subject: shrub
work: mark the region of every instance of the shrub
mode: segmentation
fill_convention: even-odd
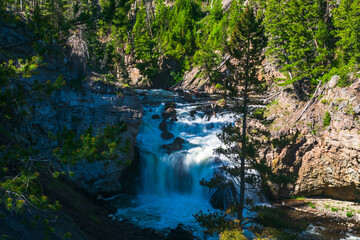
[[[315,203],[309,202],[305,203],[311,208],[314,209],[317,207],[313,204]]]
[[[325,105],[328,104],[328,100],[327,99],[323,99],[322,98],[321,103]]]
[[[218,82],[215,86],[215,89],[219,90],[223,90],[225,88],[219,83]]]
[[[223,231],[220,235],[220,240],[246,240],[247,238],[243,235],[243,231],[236,229],[232,229],[234,230],[227,230]]]
[[[323,120],[323,124],[324,128],[326,128],[330,125],[331,121],[331,114],[327,111],[324,116]]]
[[[352,213],[354,212],[348,211],[346,214],[347,217],[349,218],[353,217],[354,214]]]

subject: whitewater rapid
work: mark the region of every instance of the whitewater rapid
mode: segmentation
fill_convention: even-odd
[[[197,111],[194,117],[190,116],[190,112],[198,107],[209,103],[205,101],[200,101],[193,103],[187,103],[176,93],[157,90],[147,93],[148,100],[144,99],[144,118],[137,139],[137,143],[140,150],[141,160],[141,186],[138,190],[139,194],[120,207],[116,215],[118,219],[126,219],[143,227],[149,227],[160,230],[165,230],[171,228],[176,228],[178,224],[182,223],[200,237],[201,230],[193,215],[201,211],[215,211],[209,202],[210,198],[209,189],[198,184],[203,179],[211,179],[220,161],[227,161],[222,157],[214,154],[214,150],[223,144],[217,136],[221,131],[221,125],[235,121],[234,115],[229,112],[224,112],[208,119],[203,111]],[[178,121],[172,122],[168,121],[168,130],[174,134],[174,138],[167,140],[162,139],[159,125],[163,119],[152,119],[153,115],[160,115],[164,110],[165,102],[174,100],[176,104],[176,109]],[[177,136],[185,140],[182,150],[168,154],[161,146],[172,143]]]

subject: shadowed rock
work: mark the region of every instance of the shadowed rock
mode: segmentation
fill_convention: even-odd
[[[163,113],[162,114],[162,118],[163,116],[164,120],[169,119],[172,121],[176,121],[178,120],[177,117],[177,113],[175,109],[176,105],[175,102],[166,102],[165,105],[164,109],[165,109]]]
[[[185,142],[185,140],[179,137],[177,137],[173,142],[173,143],[165,145],[162,146],[163,149],[166,149],[168,154],[172,153],[173,152],[178,151],[183,149],[183,145]]]
[[[191,240],[195,239],[195,238],[190,230],[185,229],[184,225],[183,224],[179,224],[176,228],[177,229],[172,229],[171,231],[166,238],[166,240]]]
[[[152,119],[159,119],[161,117],[157,114],[153,114],[155,115],[152,115]]]

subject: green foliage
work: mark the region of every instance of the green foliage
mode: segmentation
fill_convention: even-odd
[[[237,124],[224,124],[222,131],[218,136],[224,146],[217,149],[217,153],[227,156],[234,165],[220,167],[221,174],[214,175],[212,179],[208,181],[203,180],[199,183],[212,189],[218,189],[235,188],[233,184],[240,186],[240,193],[232,189],[233,195],[229,208],[230,211],[237,220],[235,222],[228,219],[227,213],[219,213],[201,214],[195,216],[202,226],[206,227],[208,231],[222,233],[225,229],[229,230],[225,236],[230,237],[240,237],[241,233],[237,231],[246,225],[247,219],[243,215],[244,208],[254,210],[253,202],[245,197],[245,182],[252,186],[259,186],[262,182],[260,176],[253,174],[247,174],[244,169],[250,169],[255,170],[268,179],[270,179],[277,183],[288,181],[284,177],[273,174],[271,168],[262,161],[258,161],[258,150],[264,144],[263,139],[269,136],[269,131],[251,127],[247,125],[247,109],[249,89],[254,89],[258,81],[258,67],[263,60],[262,51],[266,44],[266,38],[264,35],[264,30],[261,26],[261,21],[256,19],[252,8],[246,7],[232,34],[230,41],[226,49],[229,51],[230,56],[235,58],[239,61],[236,66],[228,62],[228,69],[232,70],[231,75],[225,83],[224,86],[231,94],[224,94],[229,98],[236,101],[236,110],[239,110],[243,114],[242,121],[239,120]],[[258,110],[252,115],[264,121],[263,110]],[[243,100],[240,105],[238,101],[240,94],[238,86],[243,84],[244,88],[242,94]],[[229,176],[234,179],[241,182],[236,184],[223,176]]]
[[[54,149],[53,152],[54,156],[63,164],[70,164],[75,165],[77,161],[86,160],[90,162],[108,160],[117,159],[119,152],[126,152],[129,150],[127,145],[122,146],[122,140],[121,135],[126,129],[126,124],[122,122],[114,125],[109,125],[98,134],[95,135],[91,127],[78,137],[76,131],[65,129],[57,138],[59,147]]]
[[[331,121],[331,114],[327,111],[324,116],[323,119],[323,127],[326,128],[330,125]]]
[[[214,70],[223,56],[226,39],[234,30],[244,7],[242,0],[232,1],[227,11],[223,11],[222,1],[176,0],[169,6],[162,0],[136,2],[136,10],[134,0],[101,0],[89,1],[85,0],[65,1],[21,1],[5,0],[0,3],[1,18],[8,22],[17,23],[25,19],[34,30],[36,38],[46,43],[64,43],[72,35],[81,33],[89,51],[89,65],[102,73],[110,73],[126,82],[130,81],[127,64],[135,64],[146,78],[152,81],[161,70],[159,64],[163,58],[175,59],[181,67],[174,72],[181,75],[190,68],[190,65],[200,66],[212,83],[217,83],[217,74]],[[350,83],[349,74],[357,71],[360,54],[359,14],[360,10],[359,1],[344,0],[340,2],[320,0],[291,0],[287,1],[269,0],[253,0],[248,3],[257,10],[259,18],[265,17],[264,26],[269,39],[267,54],[275,59],[286,78],[281,80],[281,84],[300,83],[305,78],[309,78],[314,85],[319,78],[326,83],[336,70],[342,78],[338,86],[346,86]],[[35,44],[40,54],[47,50],[40,44]],[[125,54],[135,57],[133,61],[125,61]],[[180,77],[173,77],[166,81],[178,81]],[[12,16],[9,12],[16,13]]]
[[[205,213],[201,210],[200,212],[194,215],[194,216],[201,226],[205,228],[207,228],[203,232],[211,235],[215,233],[221,233],[225,231],[238,228],[238,221],[231,218],[231,216],[229,213],[219,212]]]
[[[267,108],[258,108],[252,113],[251,117],[259,120],[265,120],[264,114],[266,109]]]
[[[334,212],[338,212],[340,210],[336,207],[331,207],[331,211]]]
[[[270,37],[268,54],[274,56],[281,61],[281,70],[287,77],[284,84],[294,83],[304,78],[314,79],[324,74],[329,70],[331,61],[333,57],[333,37],[331,34],[332,23],[330,18],[324,18],[328,14],[325,10],[326,2],[322,0],[314,1],[307,0],[307,1],[294,0],[286,1],[270,0],[267,4],[265,15],[265,24],[267,32]],[[322,19],[328,19],[326,22]]]
[[[334,9],[334,23],[337,28],[336,33],[339,39],[336,43],[338,47],[338,53],[344,65],[345,65],[353,61],[359,62],[360,58],[360,27],[359,23],[360,19],[360,0],[345,0],[341,1],[339,7]]]
[[[314,209],[317,207],[313,204],[315,203],[309,202],[305,203],[308,204],[306,205],[313,209]]]
[[[352,211],[348,211],[346,214],[347,217],[350,218],[354,216],[354,213]]]
[[[287,146],[288,146],[292,144],[296,143],[297,140],[300,133],[298,131],[294,134],[286,135],[282,135],[277,138],[273,138],[271,142],[272,146],[275,148],[279,148],[281,150]]]
[[[248,239],[244,236],[244,232],[240,230],[236,229],[232,230],[228,230],[228,229],[224,231],[220,234],[220,240],[244,240]]]
[[[27,207],[45,210],[58,210],[60,206],[59,202],[50,203],[47,197],[42,193],[38,178],[40,174],[39,172],[41,164],[41,161],[37,162],[32,156],[37,153],[30,148],[26,149],[19,146],[15,146],[11,147],[7,146],[1,146],[0,153],[0,168],[1,166],[0,175],[0,203],[4,204],[7,210],[16,212],[17,213],[23,213]],[[9,167],[15,164],[19,167],[18,171],[15,171]],[[32,165],[32,168],[28,167]]]
[[[139,69],[147,78],[152,79],[159,70],[159,67],[157,62],[159,55],[155,48],[156,44],[155,40],[152,36],[151,27],[148,23],[149,20],[147,14],[146,7],[142,1],[137,14],[136,22],[133,29],[134,39],[134,48],[135,56],[138,61],[136,65]]]

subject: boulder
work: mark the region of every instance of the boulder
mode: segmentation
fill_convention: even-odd
[[[190,230],[186,229],[184,225],[183,224],[179,224],[176,228],[177,229],[172,229],[170,233],[167,235],[166,240],[194,240],[195,238]]]
[[[177,121],[177,114],[176,109],[175,111],[176,106],[175,102],[167,102],[165,103],[164,112],[161,114],[164,119],[164,120],[169,119],[172,121]]]
[[[260,159],[266,159],[267,165],[272,167],[273,172],[280,175],[297,176],[292,184],[281,184],[269,183],[269,189],[275,199],[289,198],[294,195],[307,197],[314,196],[328,197],[342,200],[353,201],[359,198],[357,187],[360,183],[360,139],[359,124],[353,114],[360,114],[360,102],[358,86],[354,84],[343,88],[335,87],[339,77],[334,76],[329,85],[321,94],[329,104],[319,101],[309,106],[307,110],[303,112],[306,102],[301,102],[293,98],[294,93],[285,92],[277,98],[277,104],[267,108],[267,116],[272,119],[269,141],[279,144],[266,146],[258,151]],[[323,116],[331,109],[331,120],[329,128],[323,129]],[[257,124],[249,121],[248,126],[252,129],[257,129]],[[316,132],[309,126],[309,122],[316,126]],[[294,123],[301,114],[301,121]],[[269,126],[263,126],[264,130]]]
[[[234,202],[234,197],[238,196],[237,195],[236,192],[236,188],[235,184],[230,181],[223,176],[221,172],[216,172],[213,178],[218,180],[224,184],[220,187],[213,189],[212,192],[210,199],[210,202],[214,209],[225,210]]]
[[[360,104],[358,105],[357,106],[353,108],[354,114],[359,115],[360,113]]]
[[[215,112],[211,109],[210,109],[205,112],[205,116],[207,116],[207,120],[210,121],[211,117],[214,116],[215,116]]]
[[[175,137],[177,138],[173,141],[173,143],[165,145],[162,146],[163,149],[166,149],[168,154],[169,154],[173,152],[178,151],[183,149],[183,145],[185,142],[185,140],[179,137]]]
[[[159,129],[163,132],[168,131],[167,127],[167,123],[166,120],[163,120],[159,125]]]
[[[194,96],[194,95],[188,92],[183,92],[182,94],[184,98],[185,101],[192,101]]]
[[[190,110],[190,116],[194,118],[195,118],[195,114],[198,112],[196,110],[192,110],[191,112]]]
[[[336,87],[336,86],[340,79],[340,76],[338,75],[334,75],[330,80],[328,83],[329,88],[333,88]]]
[[[162,113],[162,117],[165,119],[170,119],[170,121],[177,121],[177,114],[175,109],[173,108],[169,108],[167,109]]]
[[[153,116],[152,114],[152,119],[160,119],[160,116],[158,114],[154,114]]]
[[[162,138],[166,140],[168,140],[174,137],[174,135],[170,132],[166,130],[167,131],[164,131],[161,135]]]
[[[159,124],[159,128],[162,132],[161,136],[163,139],[168,140],[174,137],[174,135],[170,132],[168,131],[167,127],[167,123],[165,119]]]
[[[227,105],[227,103],[225,99],[221,99],[216,102],[216,106],[222,109],[226,107]]]
[[[171,108],[176,108],[176,103],[173,101],[168,101],[170,102],[166,102],[164,108],[165,110]]]

